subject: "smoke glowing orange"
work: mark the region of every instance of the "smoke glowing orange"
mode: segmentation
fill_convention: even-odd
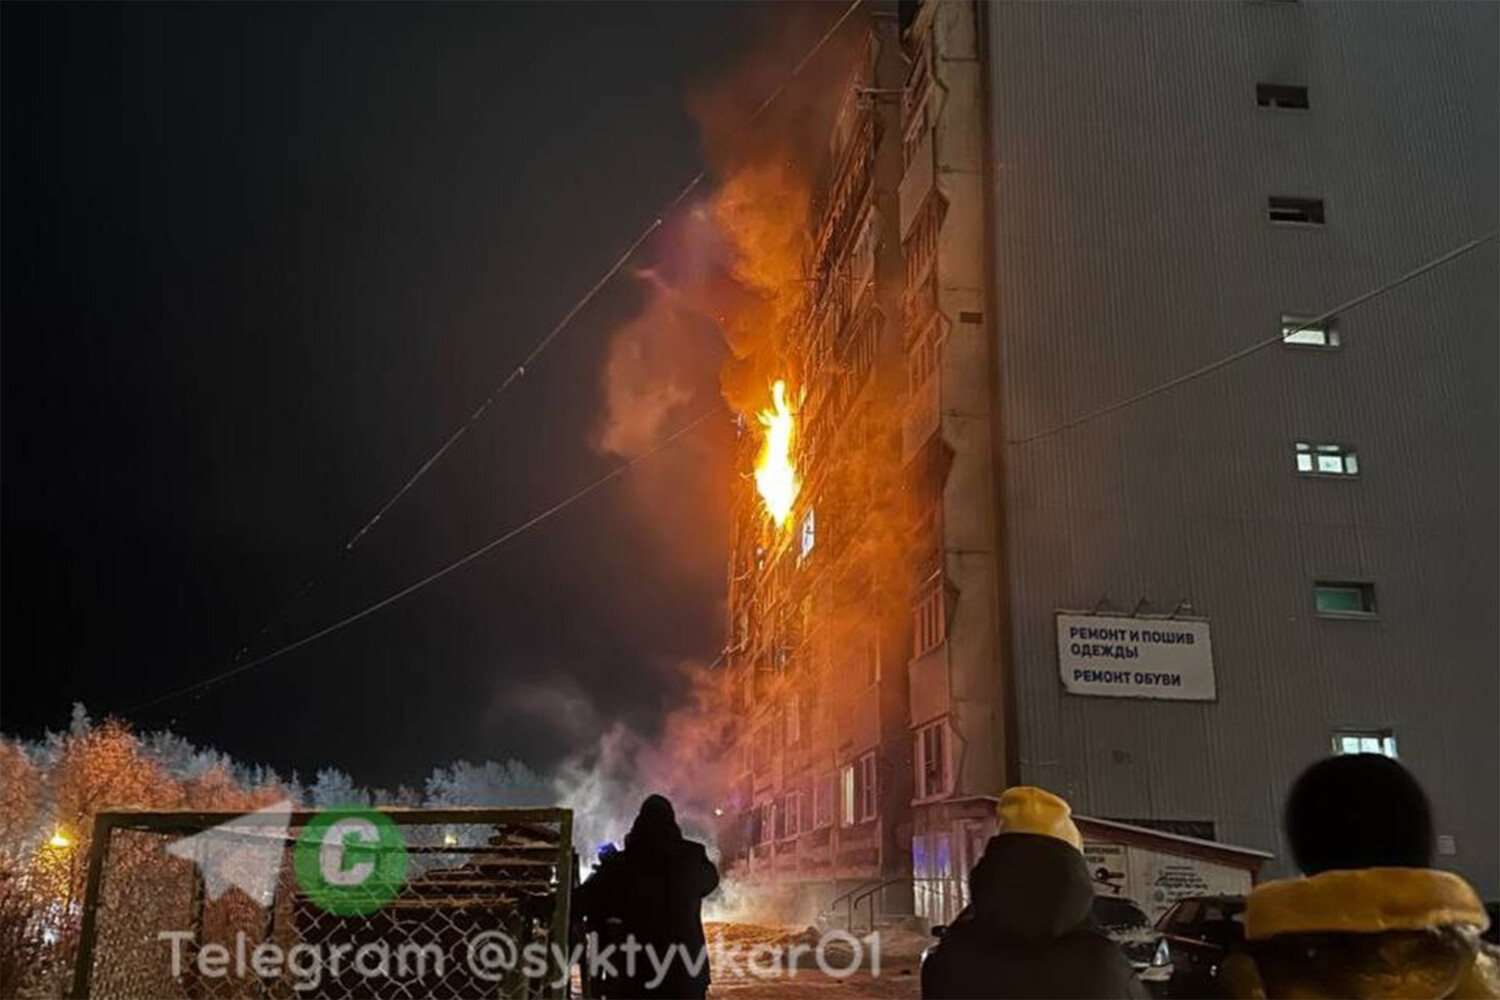
[[[754,470],[756,486],[768,513],[779,528],[789,517],[801,487],[792,457],[792,448],[795,429],[795,416],[787,400],[786,384],[784,380],[776,380],[772,386],[773,409],[759,411],[758,419],[765,430],[764,440]]]

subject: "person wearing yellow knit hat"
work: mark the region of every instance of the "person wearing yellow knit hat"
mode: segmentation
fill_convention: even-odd
[[[1118,946],[1092,926],[1093,887],[1082,852],[1082,840],[1066,800],[1037,787],[1021,786],[1006,789],[997,803],[997,831],[970,876],[970,904],[948,929],[922,966],[923,998],[1030,997],[1142,998],[1147,995]]]

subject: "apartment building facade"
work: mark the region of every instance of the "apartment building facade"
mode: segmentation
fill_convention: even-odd
[[[869,115],[882,124],[878,300],[887,304],[878,356],[898,352],[894,374],[863,389],[877,419],[895,404],[896,517],[906,544],[883,549],[875,666],[857,670],[833,595],[810,610],[829,650],[811,643],[799,706],[838,705],[807,785],[814,831],[827,830],[826,860],[772,815],[803,778],[771,736],[740,778],[753,821],[779,832],[744,851],[743,872],[835,894],[853,883],[911,875],[917,912],[941,918],[963,903],[963,876],[993,830],[993,800],[1008,784],[1038,784],[1064,795],[1100,829],[1151,829],[1198,844],[1240,845],[1273,855],[1262,874],[1290,874],[1278,821],[1282,796],[1302,766],[1332,752],[1390,752],[1416,772],[1434,801],[1439,865],[1463,873],[1487,896],[1500,892],[1500,669],[1495,652],[1500,527],[1497,252],[1493,241],[1462,249],[1500,226],[1495,5],[1458,3],[954,3],[902,6],[900,81],[871,77]],[[741,631],[731,643],[756,733],[786,732],[784,682]],[[740,537],[732,577],[766,580],[778,570],[756,547],[800,552],[802,527],[777,540]],[[842,520],[812,484],[815,551]],[[789,578],[819,580],[791,560]]]
[[[909,901],[909,834],[905,826],[910,792],[905,667],[908,594],[901,506],[899,419],[902,404],[901,293],[903,273],[898,234],[901,163],[901,94],[905,71],[894,4],[869,4],[860,13],[863,41],[831,128],[825,165],[815,186],[803,308],[786,339],[787,381],[797,419],[796,462],[801,488],[790,516],[780,525],[770,516],[749,475],[764,436],[751,426],[740,438],[739,466],[746,474],[735,500],[729,588],[729,638],[722,675],[741,725],[728,812],[719,835],[725,865],[741,880],[780,890],[785,907],[814,911],[845,889],[890,881]]]

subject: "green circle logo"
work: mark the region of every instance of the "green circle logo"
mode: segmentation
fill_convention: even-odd
[[[401,888],[407,872],[408,859],[405,839],[396,824],[385,814],[364,806],[352,805],[321,810],[299,835],[294,851],[293,868],[298,883],[311,902],[327,912],[340,916],[357,916],[374,912],[391,900]]]

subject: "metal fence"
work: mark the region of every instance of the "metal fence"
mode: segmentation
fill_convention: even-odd
[[[96,817],[72,989],[74,997],[531,997],[568,995],[569,899],[577,877],[569,809],[376,809],[400,830],[408,869],[393,897],[372,912],[352,916],[328,912],[299,882],[293,849],[317,811],[290,810],[284,828],[263,832],[216,830],[240,814],[203,812],[107,812]],[[259,858],[272,858],[261,900],[224,885],[194,861],[166,848],[190,836],[258,841]],[[527,946],[550,959],[544,969],[527,968],[521,953]]]

